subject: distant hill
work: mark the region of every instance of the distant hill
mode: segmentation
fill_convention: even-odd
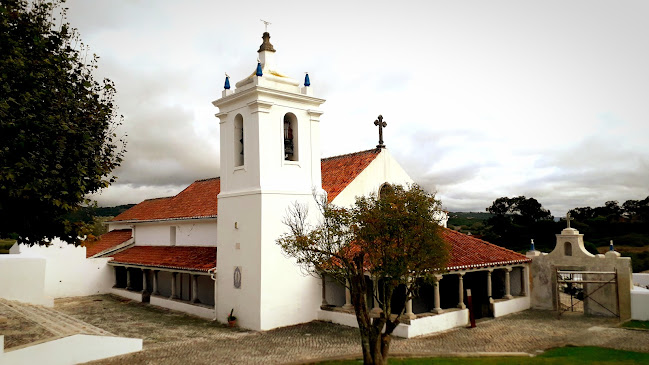
[[[126,205],[121,205],[110,207],[98,207],[94,209],[94,215],[100,217],[114,217],[118,215],[136,205],[137,204],[124,204]]]
[[[472,225],[477,222],[481,222],[491,218],[493,214],[485,212],[449,212],[449,219],[448,224],[461,226],[462,225]]]
[[[449,228],[465,233],[469,233],[480,236],[484,234],[484,230],[485,226],[484,221],[493,216],[491,213],[483,212],[449,212],[449,219],[447,224]]]

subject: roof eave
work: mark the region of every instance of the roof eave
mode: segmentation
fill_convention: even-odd
[[[171,221],[194,220],[208,220],[217,219],[217,215],[210,215],[208,216],[185,217],[171,218],[150,219],[146,220],[121,220],[117,221],[115,220],[107,222],[110,224],[113,223],[120,223],[124,224],[133,223],[145,223],[166,222]]]

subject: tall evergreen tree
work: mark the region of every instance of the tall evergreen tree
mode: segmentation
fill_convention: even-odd
[[[81,42],[77,31],[67,23],[63,0],[44,1],[0,0],[0,236],[16,233],[22,243],[39,243],[56,236],[68,241],[77,243],[84,232],[84,225],[71,222],[66,216],[88,203],[86,195],[106,187],[116,179],[111,173],[122,161],[125,142],[116,136],[115,129],[121,122],[113,102],[115,94],[114,83],[107,79],[96,81],[92,72],[97,66],[97,55],[87,55],[87,49]]]

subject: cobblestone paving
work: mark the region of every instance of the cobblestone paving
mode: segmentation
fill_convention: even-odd
[[[321,322],[315,322],[264,332],[241,331],[169,311],[108,296],[98,296],[58,300],[56,304],[57,309],[120,336],[144,338],[144,351],[93,363],[93,364],[258,364],[300,363],[342,356],[361,356],[357,329]],[[406,340],[397,338],[392,341],[391,354],[429,355],[468,352],[534,352],[568,344],[577,345],[594,345],[620,349],[649,352],[649,332],[627,330],[618,328],[616,320],[569,315],[557,321],[555,313],[543,311],[527,311],[501,318],[480,321],[475,329],[460,328],[443,333]]]

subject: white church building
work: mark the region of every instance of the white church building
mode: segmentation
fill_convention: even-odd
[[[119,215],[109,222],[109,232],[86,247],[88,258],[113,258],[107,263],[114,271],[113,294],[221,321],[233,310],[241,327],[257,330],[265,330],[321,319],[355,326],[355,320],[345,288],[329,279],[304,275],[291,259],[285,257],[275,241],[287,229],[282,222],[289,206],[296,202],[307,204],[317,213],[313,193],[326,193],[329,202],[343,207],[353,204],[357,196],[376,193],[383,184],[407,184],[413,182],[381,142],[373,149],[322,159],[320,152],[320,107],[326,100],[315,97],[307,74],[303,84],[280,73],[274,62],[275,50],[266,31],[259,50],[257,71],[231,87],[228,76],[221,97],[212,103],[219,108],[221,177],[195,181],[177,196],[146,200]],[[469,319],[464,297],[465,289],[472,288],[479,315],[499,315],[530,308],[526,272],[530,259],[522,255],[457,232],[444,229],[444,236],[452,248],[448,270],[425,294],[409,303],[404,324],[395,333],[407,337],[466,324]],[[441,225],[447,225],[444,214]]]
[[[242,328],[265,330],[317,320],[322,320],[354,326],[356,322],[348,289],[327,277],[318,278],[304,274],[293,260],[284,256],[276,240],[288,229],[283,223],[288,207],[297,202],[309,205],[313,221],[318,219],[313,194],[325,194],[330,203],[340,206],[352,206],[356,197],[377,192],[383,184],[408,184],[414,182],[385,147],[381,136],[376,148],[322,159],[320,149],[320,107],[326,101],[315,96],[308,77],[301,82],[280,74],[274,62],[275,50],[266,31],[258,55],[259,61],[255,73],[236,83],[234,90],[227,76],[221,97],[213,102],[220,125],[220,177],[196,181],[175,196],[145,200],[108,222],[108,232],[84,247],[31,248],[15,245],[11,253],[33,253],[47,258],[35,263],[42,272],[33,293],[25,294],[24,285],[14,291],[2,287],[6,298],[52,305],[51,297],[108,293],[223,322],[232,310]],[[443,236],[451,248],[450,261],[433,285],[422,288],[418,297],[408,302],[402,322],[393,334],[410,337],[469,324],[466,294],[471,289],[475,317],[498,316],[530,308],[529,266],[532,258],[446,228],[446,214],[440,214]],[[13,270],[26,265],[16,257],[2,267]],[[374,289],[376,278],[367,276],[368,286]],[[370,295],[368,304],[377,307]],[[14,285],[7,280],[0,285]]]

